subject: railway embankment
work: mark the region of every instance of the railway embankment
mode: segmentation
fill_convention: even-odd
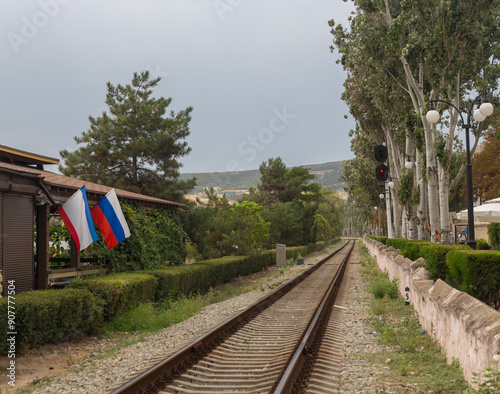
[[[472,386],[476,382],[475,373],[479,378],[479,382],[488,368],[500,369],[500,312],[471,296],[450,286],[445,282],[439,279],[435,281],[430,279],[429,273],[425,267],[425,259],[419,259],[414,261],[404,257],[396,250],[370,238],[364,236],[363,241],[371,255],[376,258],[378,266],[383,270],[387,270],[391,279],[399,278],[399,288],[401,295],[409,300],[418,315],[421,325],[440,345],[446,356],[448,362],[458,361],[463,371],[464,377]]]

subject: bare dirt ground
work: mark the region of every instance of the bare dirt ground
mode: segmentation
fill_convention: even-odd
[[[15,358],[16,372],[15,388],[9,385],[8,371],[6,369],[11,359],[5,356],[0,357],[0,394],[9,393],[15,393],[20,391],[25,392],[30,392],[29,387],[33,381],[44,379],[50,379],[50,377],[64,374],[72,365],[76,364],[85,357],[101,354],[118,342],[122,338],[110,339],[92,338],[85,338],[78,342],[66,343],[55,345],[49,345],[37,350],[29,350],[22,355]]]

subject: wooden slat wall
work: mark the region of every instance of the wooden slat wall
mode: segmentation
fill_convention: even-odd
[[[34,283],[34,220],[33,210],[34,208],[33,197],[7,193],[3,193],[3,259],[4,291],[5,289],[7,280],[15,279],[16,293],[32,290]]]

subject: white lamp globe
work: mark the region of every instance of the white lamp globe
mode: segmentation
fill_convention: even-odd
[[[474,119],[479,122],[485,121],[486,117],[480,110],[481,109],[476,109],[473,114]]]
[[[391,188],[395,187],[394,186],[394,182],[393,181],[389,181],[391,182],[388,182],[388,186]]]
[[[379,198],[382,199],[384,198],[384,194],[380,193],[382,194],[379,194]]]
[[[409,160],[405,162],[405,168],[407,169],[411,169],[413,165],[411,161]]]
[[[479,109],[482,115],[486,116],[490,116],[493,112],[494,109],[492,104],[488,102],[486,103],[482,103]]]
[[[438,111],[436,110],[431,110],[426,113],[426,118],[430,123],[434,124],[438,122],[440,118],[440,115]]]

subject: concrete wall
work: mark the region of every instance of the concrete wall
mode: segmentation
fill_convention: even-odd
[[[448,363],[457,359],[463,370],[464,378],[473,385],[473,371],[481,375],[489,367],[500,368],[500,312],[469,295],[453,288],[441,280],[434,281],[430,279],[428,271],[423,267],[425,260],[421,259],[414,262],[400,255],[391,248],[364,236],[363,240],[370,254],[376,258],[379,267],[388,271],[391,279],[395,277],[399,278],[401,295],[405,297],[405,287],[410,287],[410,301],[418,315],[422,327],[436,339],[446,356]]]

